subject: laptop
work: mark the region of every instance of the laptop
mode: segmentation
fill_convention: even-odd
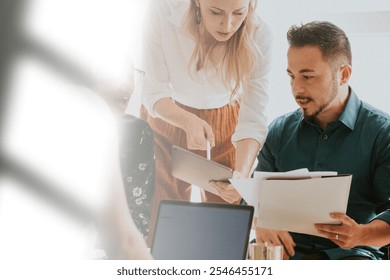
[[[172,201],[164,200],[160,202],[159,209],[151,251],[153,258],[159,260],[241,260],[246,258],[248,244],[254,208],[251,206],[213,203],[199,203],[179,201]]]
[[[209,185],[209,180],[220,181],[225,181],[231,178],[233,174],[233,170],[230,168],[201,156],[192,152],[177,146],[172,146],[172,175],[177,178],[190,184],[195,185],[201,188],[214,194],[218,195],[218,191]]]

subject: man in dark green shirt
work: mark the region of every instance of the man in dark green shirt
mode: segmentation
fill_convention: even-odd
[[[292,93],[300,109],[280,117],[271,123],[266,142],[259,155],[258,171],[283,172],[306,167],[311,171],[336,171],[340,174],[353,174],[352,182],[346,214],[330,213],[331,217],[340,221],[341,225],[316,225],[317,230],[325,237],[320,237],[271,229],[257,228],[256,233],[257,241],[285,245],[285,258],[298,259],[380,259],[384,255],[377,249],[390,243],[390,116],[360,100],[348,84],[352,71],[352,58],[349,40],[343,31],[329,22],[311,22],[300,27],[292,26],[287,35],[289,44],[287,73],[290,77]]]

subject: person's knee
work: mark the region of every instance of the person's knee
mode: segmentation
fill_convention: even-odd
[[[319,252],[315,253],[309,254],[303,256],[301,259],[302,260],[328,260],[330,259],[327,254],[326,254],[323,252]]]
[[[342,258],[339,260],[369,260],[369,258],[358,256],[350,256],[348,257]]]

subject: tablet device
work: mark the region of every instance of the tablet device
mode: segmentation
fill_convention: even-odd
[[[152,257],[157,260],[242,260],[246,258],[247,249],[250,233],[254,209],[252,206],[212,203],[197,203],[181,201],[173,201],[163,200],[160,203],[151,250]]]
[[[174,145],[172,147],[172,156],[173,160],[172,167],[172,175],[177,178],[188,183],[195,185],[201,188],[214,194],[218,195],[217,190],[209,185],[209,180],[220,181],[227,181],[232,178],[233,170],[223,165],[207,159],[190,151]]]

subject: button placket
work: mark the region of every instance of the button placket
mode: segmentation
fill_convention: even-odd
[[[326,140],[329,138],[328,134],[323,134],[323,139]]]
[[[324,131],[321,135],[320,133],[319,140],[317,150],[316,158],[314,164],[315,169],[323,169],[324,167],[323,161],[324,157],[326,154],[326,152],[328,145],[329,134],[325,132]]]

